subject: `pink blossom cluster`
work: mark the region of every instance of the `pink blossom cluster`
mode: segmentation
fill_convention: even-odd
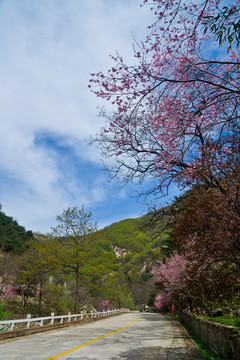
[[[156,296],[154,305],[155,305],[157,309],[161,310],[162,309],[170,304],[170,300],[172,300],[164,293],[160,294],[159,294]]]
[[[99,311],[103,311],[112,310],[116,309],[116,307],[115,303],[110,301],[111,300],[105,300],[101,301],[98,305],[98,307]]]
[[[171,256],[164,261],[159,262],[153,269],[152,272],[157,282],[162,285],[165,295],[170,298],[173,294],[177,293],[181,293],[184,286],[185,279],[188,262],[183,255],[180,255],[175,252]]]
[[[37,296],[39,296],[40,295],[42,286],[41,287],[41,282],[39,282],[37,286],[36,295]]]
[[[11,295],[17,295],[17,293],[14,289],[12,285],[13,284],[9,284],[6,291],[4,295],[4,300],[8,301],[10,299]]]

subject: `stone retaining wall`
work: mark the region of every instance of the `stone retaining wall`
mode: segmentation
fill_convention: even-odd
[[[238,332],[236,328],[216,323],[209,321],[188,313],[181,313],[180,315],[181,321],[187,324],[192,331],[215,353],[223,356],[227,359],[240,359],[240,332]]]

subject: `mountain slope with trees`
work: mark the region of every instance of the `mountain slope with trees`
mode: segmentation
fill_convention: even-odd
[[[5,250],[3,251],[11,252],[15,254],[19,254],[23,253],[26,249],[27,244],[28,240],[34,237],[32,231],[27,231],[24,227],[19,225],[18,222],[11,217],[6,215],[1,209],[1,204],[0,207],[0,249]]]

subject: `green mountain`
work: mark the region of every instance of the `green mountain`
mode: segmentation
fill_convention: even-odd
[[[123,274],[124,278],[124,282],[129,290],[129,292],[133,298],[137,308],[143,308],[143,305],[153,305],[156,293],[156,288],[151,273],[153,266],[166,255],[171,251],[172,244],[171,241],[171,232],[166,228],[166,222],[170,217],[167,215],[169,208],[164,208],[155,213],[148,214],[139,218],[132,219],[126,219],[112,224],[103,230],[107,239],[110,243],[115,254],[119,265],[119,273]]]
[[[0,249],[7,252],[11,252],[15,254],[21,254],[25,251],[26,247],[27,240],[33,237],[32,231],[27,231],[24,227],[19,225],[18,222],[11,217],[7,216],[4,212],[1,211],[1,204],[0,206]]]
[[[113,250],[118,259],[119,264],[123,265],[124,272],[135,279],[152,267],[158,260],[161,260],[166,253],[171,247],[171,240],[170,242],[171,235],[168,230],[163,230],[168,217],[159,213],[157,218],[153,218],[156,214],[150,214],[134,219],[126,219],[112,224],[104,229],[106,237],[110,242],[112,244]]]

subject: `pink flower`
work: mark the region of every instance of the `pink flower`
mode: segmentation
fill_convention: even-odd
[[[6,300],[6,301],[10,299],[11,295],[15,295],[17,294],[15,290],[14,290],[12,285],[10,284],[9,284],[4,296],[4,300]]]

